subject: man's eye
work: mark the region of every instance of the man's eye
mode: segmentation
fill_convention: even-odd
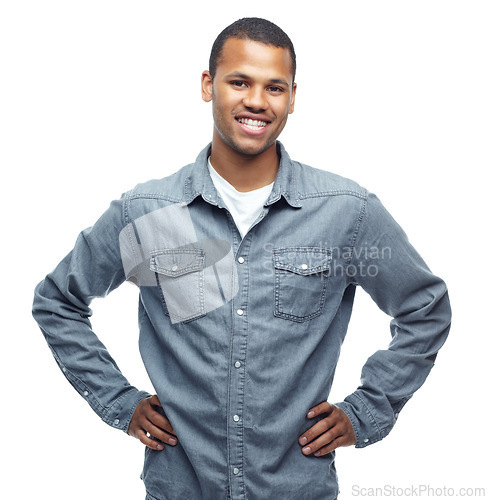
[[[241,88],[245,86],[246,85],[245,82],[241,81],[234,81],[230,82],[231,84],[231,85]]]
[[[279,92],[283,92],[283,89],[280,87],[274,86],[270,86],[272,87],[268,87],[268,89],[270,92],[274,92],[278,93]]]

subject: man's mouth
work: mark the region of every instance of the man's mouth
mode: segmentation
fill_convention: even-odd
[[[246,118],[236,118],[237,121],[252,130],[260,130],[267,126],[268,122]]]

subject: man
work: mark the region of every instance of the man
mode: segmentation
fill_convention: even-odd
[[[292,43],[282,30],[266,20],[247,18],[228,26],[215,41],[210,58],[210,69],[202,74],[202,98],[213,105],[214,126],[212,143],[190,164],[168,178],[139,185],[112,204],[93,227],[81,233],[73,250],[37,288],[33,312],[63,373],[103,420],[139,439],[147,448],[143,477],[149,499],[335,499],[339,495],[334,463],[335,449],[342,446],[366,447],[388,435],[405,403],[424,381],[449,330],[450,310],[446,287],[429,269],[376,197],[352,181],[292,161],[277,139],[294,107],[296,62]],[[153,396],[131,386],[90,327],[91,298],[105,295],[127,280],[139,286],[140,351],[156,392]],[[392,316],[390,347],[372,355],[363,368],[361,386],[341,403],[327,402],[339,353],[348,325],[356,286],[362,286],[382,310]]]

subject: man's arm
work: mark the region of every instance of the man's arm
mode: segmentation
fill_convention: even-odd
[[[356,234],[349,273],[353,278],[353,284],[362,286],[382,310],[392,317],[391,326],[392,339],[387,350],[379,350],[368,359],[362,370],[361,385],[357,390],[336,406],[323,403],[311,410],[325,417],[300,437],[303,453],[328,453],[337,447],[354,444],[358,447],[364,447],[379,441],[387,435],[394,425],[402,408],[423,383],[433,366],[438,352],[446,339],[450,328],[451,312],[446,285],[442,280],[433,275],[421,257],[411,245],[403,231],[374,195],[369,194],[363,208]]]
[[[141,401],[150,395],[145,392],[139,391],[128,382],[107,350],[92,330],[89,318],[91,314],[90,304],[93,298],[105,296],[126,280],[119,250],[119,234],[124,224],[122,216],[122,200],[111,203],[110,207],[92,228],[85,230],[80,234],[72,251],[61,262],[36,288],[33,309],[33,314],[41,329],[52,352],[64,375],[75,388],[105,422],[116,428],[127,431],[134,412]]]

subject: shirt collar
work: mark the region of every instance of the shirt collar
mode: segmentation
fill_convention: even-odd
[[[185,181],[185,203],[190,204],[196,197],[200,196],[207,202],[217,206],[218,195],[210,176],[207,164],[211,151],[211,143],[203,149],[196,159],[190,174]],[[302,206],[297,185],[296,170],[291,159],[281,143],[277,140],[277,151],[280,157],[280,163],[272,191],[265,206],[273,204],[283,197],[290,206],[297,208]]]

